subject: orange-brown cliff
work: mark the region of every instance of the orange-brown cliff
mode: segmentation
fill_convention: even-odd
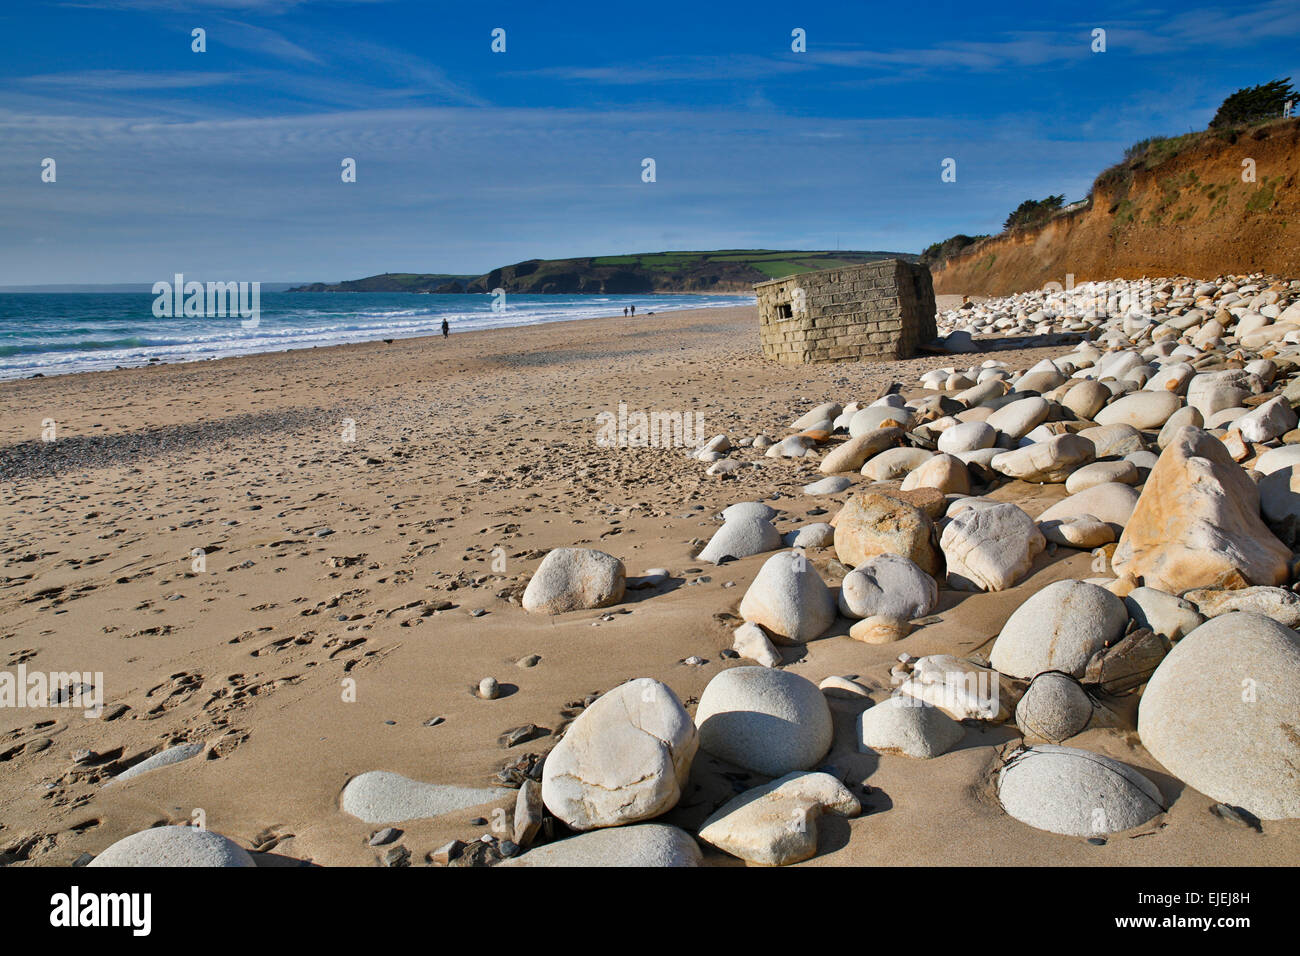
[[[1044,286],[1048,282],[1066,283],[1068,273],[1078,282],[1099,279],[1181,275],[1210,278],[1223,274],[1261,272],[1300,277],[1300,118],[1273,123],[1235,136],[1210,132],[1198,136],[1194,143],[1150,169],[1140,161],[1113,170],[1099,179],[1088,207],[1058,215],[1044,225],[985,239],[932,268],[935,291],[940,294],[1002,295]],[[1243,182],[1243,159],[1255,160],[1254,182]]]

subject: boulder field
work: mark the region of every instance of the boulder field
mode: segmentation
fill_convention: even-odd
[[[766,500],[734,501],[684,559],[718,573],[732,563],[753,559],[752,582],[715,609],[726,625],[725,665],[694,699],[658,680],[638,676],[584,702],[520,783],[512,823],[486,845],[513,865],[701,865],[721,853],[760,866],[798,863],[819,853],[818,820],[839,815],[855,839],[871,839],[870,779],[852,778],[834,760],[844,750],[887,761],[958,761],[973,736],[995,727],[1007,742],[996,762],[966,784],[987,794],[983,810],[1058,838],[1095,840],[1149,826],[1179,801],[1200,800],[1268,822],[1300,817],[1300,609],[1295,548],[1300,525],[1300,281],[1252,275],[1083,285],[993,299],[939,315],[936,350],[954,361],[877,395],[819,394],[759,435],[716,435],[684,452],[702,481],[737,482],[739,473],[773,478]],[[888,686],[840,673],[815,683],[789,667],[823,640],[849,648],[915,640],[930,616],[982,592],[1010,592],[1017,604],[992,635],[973,635],[968,655],[899,653]],[[584,546],[558,547],[546,553],[522,593],[521,612],[555,619],[656,597],[672,576],[662,568],[628,579],[632,544],[619,556]],[[352,777],[340,793],[339,811],[376,824],[447,813],[500,798],[501,789],[425,783],[375,769]],[[220,836],[161,827],[111,846],[95,863],[247,866],[246,853]],[[1028,368],[999,359],[998,336],[1029,336],[1060,351]],[[825,520],[786,530],[780,524],[782,497],[815,501]],[[1090,574],[1036,583],[1045,566],[1079,552],[1090,556]],[[728,784],[716,793],[694,784],[709,773]],[[1112,741],[1112,755],[1076,743],[1086,741]]]

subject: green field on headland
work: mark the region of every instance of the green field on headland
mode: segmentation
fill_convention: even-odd
[[[500,288],[510,293],[551,294],[622,294],[688,292],[748,292],[755,283],[800,272],[841,267],[893,257],[915,262],[916,256],[908,253],[841,250],[829,251],[737,250],[678,251],[547,260],[529,260],[493,270],[481,276],[434,274],[390,273],[331,284],[317,283],[297,287],[289,291],[319,292],[328,291],[450,293],[487,293]]]

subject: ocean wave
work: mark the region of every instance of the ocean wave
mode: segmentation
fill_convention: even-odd
[[[77,294],[26,297],[44,301],[45,310],[22,316],[6,316],[0,324],[0,380],[37,374],[59,374],[145,364],[154,359],[164,362],[194,361],[236,355],[437,334],[444,318],[457,333],[616,315],[623,306],[636,304],[639,320],[650,313],[711,308],[753,303],[751,296],[722,296],[516,297],[501,311],[491,311],[489,297],[454,296],[418,308],[384,302],[356,302],[358,308],[350,310],[299,306],[288,293],[267,296],[258,328],[244,329],[237,318],[191,320],[215,326],[197,330],[192,323],[174,319],[157,320],[138,302],[126,304],[78,301]],[[351,293],[350,298],[370,295]]]

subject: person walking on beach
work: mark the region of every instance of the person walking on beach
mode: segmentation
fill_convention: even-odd
[[[631,316],[635,318],[635,306],[634,304],[630,306]]]
[[[449,334],[449,326],[448,322],[446,318],[443,318],[441,325],[441,330],[443,338],[447,338]]]
[[[623,314],[626,319],[628,316],[628,307],[625,306],[623,309]]]

